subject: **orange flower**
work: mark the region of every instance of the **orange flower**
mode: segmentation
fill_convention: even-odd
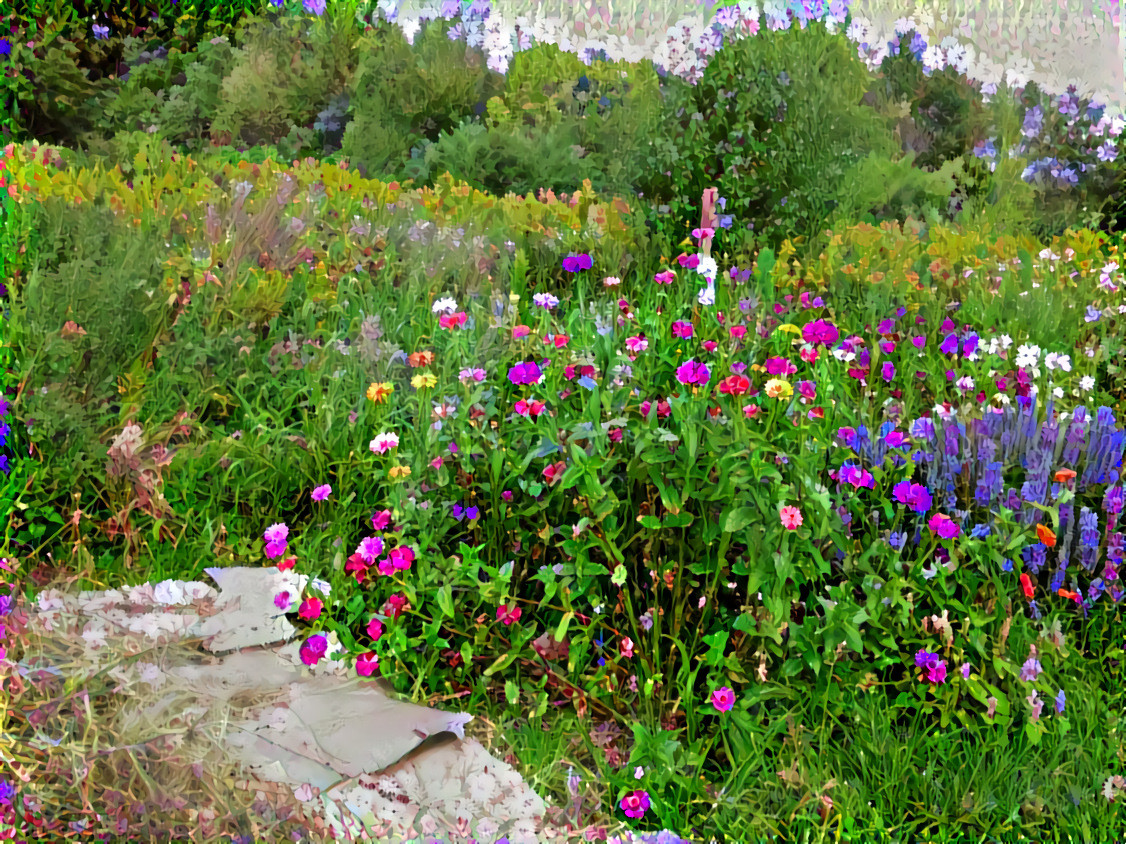
[[[1036,532],[1039,539],[1044,545],[1050,548],[1056,544],[1056,536],[1052,530],[1041,524],[1036,525]]]
[[[1023,590],[1026,597],[1030,599],[1034,596],[1034,590],[1030,578],[1027,573],[1020,574],[1020,582]]]
[[[1078,603],[1079,601],[1079,596],[1076,592],[1060,588],[1058,591],[1058,595],[1072,600]]]
[[[408,361],[411,367],[416,368],[427,366],[431,364],[434,360],[434,353],[430,351],[422,351],[413,353],[408,357]]]
[[[1068,469],[1060,469],[1055,474],[1053,479],[1057,482],[1067,482],[1073,480],[1077,474],[1074,470]]]

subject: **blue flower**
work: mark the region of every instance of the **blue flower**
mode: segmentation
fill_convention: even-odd
[[[95,24],[91,27],[94,35],[97,40],[108,40],[109,34],[109,28],[103,25]]]
[[[0,38],[0,55],[4,55],[6,56],[11,54],[11,50],[12,48],[10,40],[6,38]]]

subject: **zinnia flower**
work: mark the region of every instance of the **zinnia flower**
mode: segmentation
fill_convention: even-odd
[[[380,383],[374,382],[367,388],[366,397],[373,402],[380,403],[392,393],[394,389],[393,384],[389,382]]]
[[[651,803],[650,798],[647,792],[643,790],[635,790],[621,799],[619,805],[628,817],[635,818],[641,818],[650,807]]]
[[[801,512],[797,507],[791,506],[782,506],[780,513],[781,521],[784,527],[790,530],[796,530],[803,522],[803,518]]]

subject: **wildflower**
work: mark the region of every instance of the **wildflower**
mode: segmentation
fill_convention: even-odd
[[[1039,661],[1034,657],[1030,657],[1023,665],[1019,675],[1019,679],[1024,682],[1035,682],[1043,670]]]
[[[1022,573],[1020,577],[1020,583],[1026,598],[1031,599],[1034,594],[1034,589],[1029,576],[1027,573]]]
[[[97,40],[108,40],[109,34],[109,29],[106,25],[93,24],[92,29],[94,35]]]
[[[676,369],[676,375],[679,382],[686,385],[696,384],[703,385],[707,383],[710,377],[710,373],[706,364],[690,359]]]
[[[312,499],[317,502],[325,501],[328,498],[332,491],[331,485],[325,484],[315,488],[312,493]]]
[[[531,327],[524,325],[518,325],[513,328],[512,336],[514,340],[523,338],[531,333]]]
[[[411,467],[403,465],[405,466],[394,466],[390,468],[388,474],[391,479],[404,478],[411,475]]]
[[[460,371],[458,377],[463,383],[472,380],[478,382],[478,383],[484,381],[486,377],[486,371],[480,368],[468,368]]]
[[[802,331],[803,341],[809,344],[827,346],[836,342],[839,337],[839,332],[836,327],[821,318],[805,325]]]
[[[641,818],[650,807],[651,803],[650,798],[647,792],[643,790],[635,790],[621,799],[619,805],[628,817],[635,818]]]
[[[503,604],[498,607],[496,619],[507,626],[520,619],[523,610],[519,607],[510,607]]]
[[[960,532],[960,526],[948,516],[936,513],[928,522],[928,527],[941,538],[946,539],[951,539],[957,537]]]
[[[738,396],[749,392],[750,388],[750,381],[746,377],[739,375],[732,375],[722,380],[719,384],[719,391],[725,394]]]
[[[693,337],[694,332],[694,328],[692,324],[688,322],[678,320],[672,324],[671,332],[673,337],[685,339]]]
[[[359,556],[363,562],[369,565],[373,564],[377,558],[382,555],[384,548],[383,540],[378,537],[370,536],[364,538],[355,550],[355,554]]]
[[[308,666],[314,665],[327,653],[327,637],[322,634],[317,634],[306,640],[301,646],[299,652],[300,657],[303,663]]]
[[[628,637],[624,637],[619,641],[620,653],[625,658],[633,658],[635,645],[633,641]]]
[[[436,314],[441,313],[451,314],[457,310],[457,303],[452,297],[438,298],[432,305],[432,313]]]
[[[287,611],[291,603],[289,592],[284,590],[275,596],[274,601],[275,606],[280,610],[284,612]]]
[[[603,280],[604,286],[609,287],[620,285],[621,279],[617,277],[609,276]]]
[[[287,539],[289,528],[283,523],[276,523],[268,528],[264,533],[264,538],[266,542],[265,552],[267,557],[271,559],[282,555],[287,547]]]
[[[1056,471],[1054,475],[1054,481],[1058,483],[1063,482],[1069,482],[1075,479],[1077,473],[1073,470],[1064,468]]]
[[[542,372],[537,364],[533,362],[519,363],[509,369],[508,378],[511,383],[516,385],[527,384],[534,384],[538,382],[542,376]]]
[[[1058,714],[1062,714],[1064,711],[1066,700],[1064,690],[1060,689],[1055,699],[1055,707]]]
[[[732,689],[725,686],[713,691],[711,695],[711,702],[715,709],[720,712],[724,712],[728,711],[732,708],[735,697]]]
[[[637,353],[646,350],[648,347],[648,341],[644,335],[637,335],[626,338],[626,347],[632,352]]]
[[[546,293],[538,293],[533,296],[533,301],[534,305],[544,308],[546,310],[551,310],[555,308],[560,304],[560,300],[553,295]]]
[[[367,652],[357,657],[356,664],[357,673],[361,676],[368,677],[372,675],[378,668],[378,657],[376,653],[372,652]]]
[[[413,368],[420,368],[431,365],[435,358],[434,352],[429,351],[419,351],[408,356],[408,363]]]
[[[1053,547],[1056,543],[1056,537],[1054,532],[1043,524],[1037,524],[1036,529],[1037,537],[1043,544],[1049,548]]]
[[[302,0],[303,7],[306,12],[318,16],[323,15],[326,9],[326,0]]]
[[[413,376],[410,383],[412,387],[417,390],[424,388],[433,388],[437,383],[437,377],[431,373],[426,373]]]
[[[527,417],[529,416],[534,417],[539,415],[545,410],[545,403],[533,400],[531,402],[521,399],[515,403],[514,408],[515,412],[519,415]]]
[[[543,475],[549,484],[553,483],[564,473],[566,466],[562,460],[546,467],[543,471]]]
[[[461,328],[465,326],[468,317],[465,312],[460,312],[450,315],[442,315],[439,319],[439,326],[444,329],[451,329],[455,327]]]
[[[366,631],[369,637],[374,641],[378,641],[383,634],[384,630],[384,626],[381,620],[377,617],[373,616],[366,627]]]
[[[399,437],[394,433],[382,433],[369,442],[369,449],[374,453],[383,454],[387,453],[390,449],[397,447],[399,443]]]
[[[944,683],[946,678],[946,668],[945,661],[941,660],[937,654],[921,649],[916,653],[915,660],[916,666],[924,669],[924,679],[928,682],[936,684]]]
[[[765,391],[768,397],[780,399],[785,399],[792,396],[792,387],[788,382],[781,379],[769,379],[765,386]]]
[[[385,509],[377,513],[373,514],[371,518],[373,529],[378,530],[383,530],[387,528],[391,520],[391,510]]]
[[[277,568],[281,571],[291,570],[295,568],[296,561],[296,557],[290,556],[285,559],[281,562],[277,564]]]
[[[1094,389],[1095,381],[1092,376],[1087,375],[1081,378],[1079,384],[1079,389],[1083,392],[1089,392]]]
[[[574,273],[584,269],[589,269],[594,265],[590,254],[583,253],[578,255],[574,254],[570,255],[563,259],[563,270]]]
[[[787,505],[782,507],[780,513],[781,521],[784,527],[789,530],[796,530],[803,522],[803,518],[800,510],[796,507]]]
[[[314,620],[320,616],[323,608],[323,602],[317,598],[307,598],[301,603],[298,613],[299,617],[305,620]]]
[[[654,280],[659,284],[671,284],[675,277],[675,273],[671,270],[667,270],[662,272],[661,272],[654,275]]]

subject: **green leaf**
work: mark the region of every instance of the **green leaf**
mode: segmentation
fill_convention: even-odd
[[[731,533],[737,532],[753,522],[758,517],[759,513],[757,509],[752,507],[740,507],[728,511],[723,521],[723,528],[724,532]]]
[[[505,689],[506,699],[509,704],[515,706],[519,700],[519,688],[515,681],[511,680],[505,680]]]
[[[514,661],[517,655],[514,650],[497,658],[484,672],[484,676],[491,676],[506,667]]]
[[[651,515],[639,516],[637,522],[644,527],[649,529],[656,530],[662,528],[662,522],[659,517]]]
[[[442,588],[438,590],[437,599],[439,606],[447,617],[451,618],[454,616],[451,585],[447,583]]]
[[[574,611],[570,611],[565,613],[561,621],[555,630],[554,637],[557,642],[562,642],[566,635],[569,625],[575,615]]]

